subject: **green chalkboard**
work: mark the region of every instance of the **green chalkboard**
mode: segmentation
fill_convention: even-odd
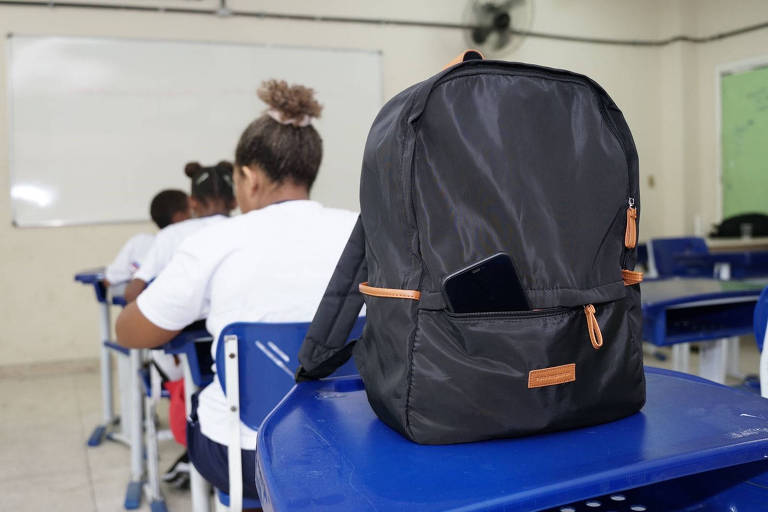
[[[746,212],[757,212],[768,213],[768,66],[743,72],[721,75],[722,122],[721,126],[722,160],[722,192],[723,218]]]

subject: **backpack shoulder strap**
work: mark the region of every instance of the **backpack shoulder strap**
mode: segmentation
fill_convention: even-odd
[[[300,349],[298,357],[300,365],[296,373],[296,382],[322,378],[332,373],[350,358],[355,341],[346,343],[363,305],[363,298],[358,289],[359,284],[367,280],[367,269],[365,257],[365,234],[360,216],[357,221],[333,274]]]

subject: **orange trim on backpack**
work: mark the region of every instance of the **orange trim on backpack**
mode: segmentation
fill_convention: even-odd
[[[621,272],[623,281],[625,286],[629,286],[637,284],[643,281],[644,276],[642,272],[637,271],[633,271],[625,269],[622,269]]]
[[[453,66],[461,63],[467,60],[484,60],[484,56],[480,51],[472,49],[468,49],[463,52],[450,61],[443,69],[446,69]],[[479,55],[479,59],[475,58]]]
[[[529,371],[528,387],[529,389],[549,386],[576,381],[575,370],[575,362],[570,364]]]
[[[369,286],[367,282],[359,283],[359,290],[362,294],[371,296],[387,298],[392,298],[416,300],[416,301],[420,300],[420,292],[415,290],[394,289],[386,288],[381,288]]]

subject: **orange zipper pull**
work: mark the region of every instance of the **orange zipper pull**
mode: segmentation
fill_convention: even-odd
[[[634,206],[634,198],[629,198],[629,205],[627,209],[626,216],[625,246],[627,248],[635,248],[637,241],[637,230],[636,226],[637,210]]]
[[[596,350],[602,347],[603,343],[603,337],[597,320],[595,314],[596,311],[594,305],[590,304],[584,307],[584,311],[586,316],[587,324],[590,340],[594,349]]]

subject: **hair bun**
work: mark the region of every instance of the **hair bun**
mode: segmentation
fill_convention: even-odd
[[[228,161],[223,160],[216,164],[215,168],[217,172],[225,174],[232,174],[233,172],[233,165],[232,163]]]
[[[319,118],[323,108],[314,97],[314,89],[299,85],[290,85],[284,80],[277,80],[274,79],[263,82],[257,93],[259,98],[267,104],[270,108],[278,111],[284,119],[301,119],[305,116],[312,118]]]
[[[185,175],[191,178],[202,169],[202,166],[197,162],[191,162],[186,164],[184,169]]]

